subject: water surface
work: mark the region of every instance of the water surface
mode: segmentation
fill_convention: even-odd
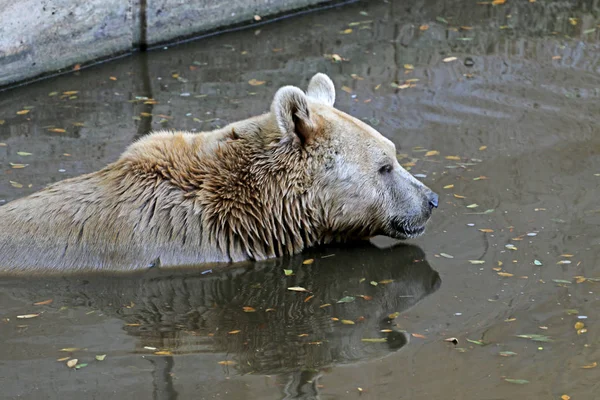
[[[369,245],[318,249],[296,257],[211,271],[203,269],[119,276],[83,276],[56,278],[0,279],[0,385],[4,398],[128,398],[134,393],[141,398],[319,399],[539,399],[595,399],[600,390],[599,290],[600,220],[600,10],[596,1],[515,1],[496,6],[464,1],[405,1],[363,2],[128,58],[0,94],[0,158],[3,167],[0,202],[22,197],[55,181],[95,170],[116,159],[129,143],[153,129],[209,130],[268,110],[275,89],[287,83],[305,87],[314,72],[327,72],[337,85],[337,107],[366,121],[396,143],[402,163],[442,197],[425,236],[407,246]],[[86,366],[75,371],[56,359],[75,357]],[[38,317],[20,320],[16,316],[39,313]],[[516,336],[536,334],[541,342]],[[289,292],[294,285],[311,292]],[[52,298],[50,305],[32,305]],[[459,344],[443,341],[455,337]]]

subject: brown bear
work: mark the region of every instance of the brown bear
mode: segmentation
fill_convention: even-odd
[[[334,108],[335,89],[329,77],[318,73],[311,80],[306,93],[293,86],[282,87],[276,93],[269,113],[231,124],[221,129],[200,134],[158,131],[132,144],[117,161],[99,171],[59,182],[29,196],[0,207],[0,271],[131,270],[158,264],[167,266],[263,259],[294,254],[318,244],[370,237],[381,234],[404,240],[422,234],[433,209],[438,203],[438,196],[399,165],[394,144],[368,125]]]

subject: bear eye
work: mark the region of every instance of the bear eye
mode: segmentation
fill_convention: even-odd
[[[390,164],[386,164],[379,169],[379,173],[383,174],[387,174],[392,172],[393,168],[394,167]]]

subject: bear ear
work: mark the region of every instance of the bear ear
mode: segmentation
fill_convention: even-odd
[[[333,106],[335,99],[335,88],[333,83],[331,79],[326,75],[322,73],[318,73],[310,80],[307,91],[307,95],[312,99],[318,102],[329,106]]]
[[[286,86],[279,89],[275,95],[271,110],[275,117],[279,128],[283,136],[282,139],[285,143],[289,140],[295,142],[304,143],[310,141],[315,131],[315,126],[311,118],[307,97],[303,91],[296,87],[290,86]]]

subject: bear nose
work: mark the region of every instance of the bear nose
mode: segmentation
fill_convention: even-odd
[[[435,192],[431,192],[428,196],[428,201],[431,208],[437,208],[438,206],[438,196]]]

